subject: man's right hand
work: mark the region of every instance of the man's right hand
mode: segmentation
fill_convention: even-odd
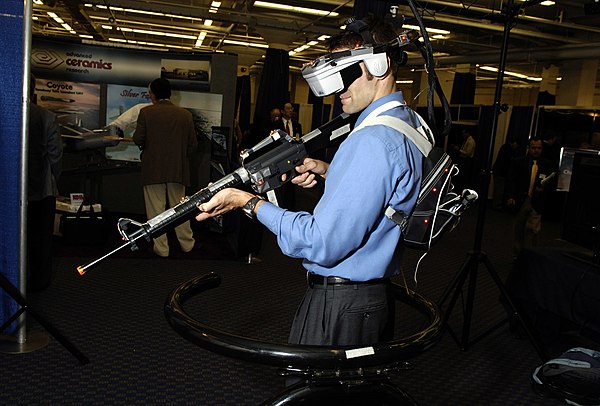
[[[323,161],[310,158],[304,158],[303,164],[295,167],[295,171],[299,174],[291,180],[292,183],[300,186],[304,188],[310,188],[314,187],[317,183],[316,176],[322,176],[324,179],[329,166],[329,164]]]

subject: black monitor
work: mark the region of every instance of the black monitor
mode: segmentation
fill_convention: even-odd
[[[561,238],[572,243],[588,249],[592,251],[589,260],[596,264],[600,263],[600,192],[599,188],[600,182],[600,151],[578,151],[573,154],[572,169],[563,219]]]

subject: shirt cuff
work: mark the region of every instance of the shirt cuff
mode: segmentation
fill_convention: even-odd
[[[267,201],[266,201],[258,207],[256,214],[257,214],[257,219],[264,225],[273,233],[277,234],[278,230],[278,226],[283,215],[286,210],[279,207]]]

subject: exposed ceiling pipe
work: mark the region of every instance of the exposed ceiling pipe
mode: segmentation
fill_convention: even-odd
[[[568,29],[584,31],[589,32],[600,33],[600,28],[586,26],[565,22],[561,22],[523,14],[518,17],[519,20],[524,20]],[[484,14],[490,14],[501,15],[502,13],[498,10],[475,6],[473,5],[469,6],[465,6],[464,3],[457,3],[441,0],[429,0],[426,4],[431,4],[460,9],[467,11],[473,11]]]
[[[507,57],[507,61],[511,63],[522,62],[549,62],[557,64],[565,60],[588,59],[596,59],[600,58],[600,43],[591,43],[583,45],[565,45],[563,46],[524,51],[509,51]],[[443,56],[435,58],[436,63],[440,65],[469,64],[477,63],[482,64],[498,63],[500,58],[498,51],[484,52],[458,56]],[[408,65],[414,66],[423,64],[417,58],[409,59]]]
[[[499,32],[504,32],[504,27],[500,25],[492,24],[488,22],[479,22],[462,18],[452,17],[447,17],[437,14],[433,16],[424,15],[422,18],[433,21],[439,21],[451,24],[455,24],[487,30]],[[511,31],[512,34],[536,38],[540,38],[555,41],[559,43],[581,44],[585,41],[569,38],[563,36],[555,35],[517,28],[512,28]]]

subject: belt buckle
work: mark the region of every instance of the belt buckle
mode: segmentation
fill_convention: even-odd
[[[310,276],[310,272],[307,271],[306,275],[307,285],[311,288],[315,287],[314,286],[314,282],[312,281],[311,280]]]

